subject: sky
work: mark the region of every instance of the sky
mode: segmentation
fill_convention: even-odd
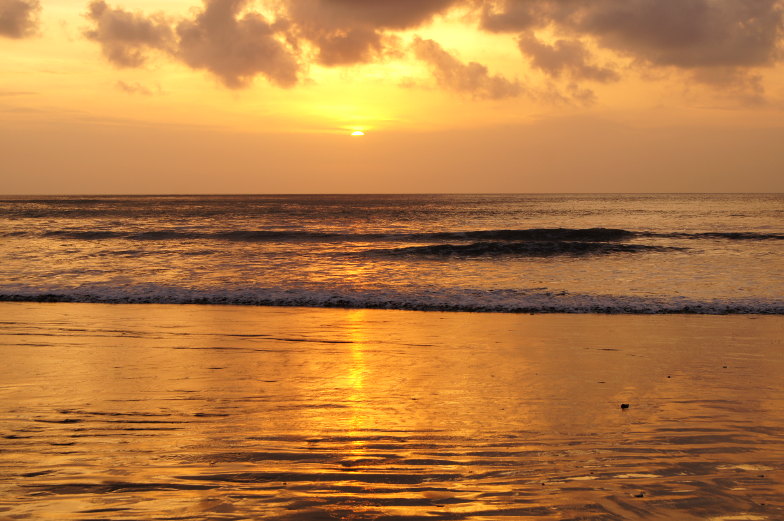
[[[203,0],[0,0],[0,194],[284,193],[784,192],[784,0]]]

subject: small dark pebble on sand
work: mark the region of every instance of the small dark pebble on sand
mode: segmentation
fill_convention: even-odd
[[[639,498],[645,497],[644,496],[644,492],[640,492],[636,494],[635,493],[634,497]]]
[[[628,409],[630,406],[630,404],[626,403],[622,403],[620,406],[621,409]]]

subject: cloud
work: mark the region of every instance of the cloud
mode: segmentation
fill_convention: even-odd
[[[39,24],[38,17],[41,8],[38,0],[0,0],[0,36],[12,38],[23,38],[34,35]]]
[[[94,23],[94,28],[85,33],[88,38],[101,44],[104,55],[115,65],[121,67],[139,67],[145,63],[151,50],[161,51],[193,68],[209,70],[228,88],[246,87],[257,73],[266,76],[271,82],[283,87],[293,86],[297,80],[298,65],[293,53],[275,37],[280,28],[270,24],[258,13],[251,11],[240,14],[246,4],[247,0],[207,0],[203,10],[194,14],[192,18],[175,23],[160,15],[147,15],[110,7],[102,0],[94,0],[90,5],[87,17]]]
[[[119,67],[139,67],[156,51],[195,69],[206,70],[229,88],[245,88],[259,75],[281,88],[296,85],[310,63],[333,67],[381,61],[409,50],[400,32],[418,28],[455,8],[467,8],[462,19],[478,23],[476,30],[507,34],[516,40],[521,54],[536,69],[543,71],[565,97],[588,102],[595,94],[580,83],[621,81],[621,70],[607,59],[623,64],[623,71],[635,71],[662,76],[681,70],[693,81],[757,98],[763,95],[758,69],[775,65],[784,59],[784,0],[309,0],[262,0],[263,11],[250,0],[205,0],[201,8],[179,20],[107,6],[106,0],[92,0],[87,18],[93,23],[86,36],[99,43],[108,60]],[[520,83],[502,75],[490,75],[484,65],[474,62],[462,63],[433,40],[415,40],[413,53],[428,64],[440,86],[481,98],[513,97],[523,92]],[[36,5],[37,0],[0,0],[0,5]]]
[[[313,44],[317,52],[316,61],[322,65],[331,66],[347,65],[371,61],[383,55],[385,50],[396,43],[397,39],[385,37],[388,32],[418,27],[459,2],[455,0],[399,0],[391,1],[369,0],[288,0],[286,14],[295,26],[299,36]]]
[[[591,64],[584,48],[579,42],[590,40],[600,49],[607,50],[628,60],[634,66],[644,69],[660,68],[685,72],[695,81],[721,89],[731,86],[731,90],[753,100],[762,96],[762,87],[752,70],[773,66],[784,58],[784,1],[775,0],[483,0],[480,12],[480,28],[493,32],[512,32],[520,35],[520,51],[532,60],[532,64],[554,77],[567,73],[574,80],[614,81],[618,72]],[[535,30],[547,30],[561,39],[553,45],[547,45],[530,36]]]
[[[290,87],[296,84],[303,62],[311,58],[324,66],[342,66],[373,61],[396,48],[400,40],[392,32],[421,25],[437,14],[464,0],[397,0],[393,2],[360,0],[274,0],[264,5],[276,7],[277,20],[268,20],[258,12],[249,8],[250,0],[205,0],[202,10],[176,22],[159,15],[146,15],[108,6],[104,0],[92,0],[87,17],[95,25],[85,33],[88,38],[99,43],[105,56],[115,65],[121,67],[139,67],[145,63],[151,51],[161,51],[195,69],[203,69],[213,73],[227,88],[245,88],[257,74],[264,76],[272,83],[282,87]],[[315,56],[302,56],[302,42],[308,42],[315,52]]]
[[[103,53],[110,62],[119,67],[137,67],[143,65],[147,59],[146,51],[154,49],[161,50],[170,50],[173,45],[173,33],[167,20],[161,15],[154,15],[147,17],[141,13],[134,13],[117,8],[111,8],[102,0],[95,0],[90,3],[87,18],[95,24],[95,28],[84,33],[87,38],[100,43]]]
[[[733,99],[746,106],[758,106],[766,104],[765,91],[761,76],[748,71],[732,68],[713,67],[698,70],[694,72],[693,77],[698,82],[716,87],[722,96]]]
[[[383,55],[387,48],[396,46],[399,39],[386,32],[419,26],[461,0],[399,0],[392,2],[357,0],[290,0],[277,3],[279,19],[269,21],[258,12],[248,9],[249,0],[205,0],[204,8],[187,19],[172,22],[159,15],[146,16],[141,13],[110,7],[102,0],[93,0],[87,15],[95,27],[85,33],[88,38],[101,44],[103,52],[112,63],[121,67],[137,67],[144,64],[151,50],[163,51],[194,69],[203,69],[212,73],[228,88],[245,88],[256,75],[263,75],[272,83],[282,87],[291,87],[297,83],[301,65],[301,41],[308,41],[316,49],[315,61],[326,66],[342,66],[372,61]]]
[[[381,54],[383,47],[381,34],[375,30],[364,28],[337,30],[328,31],[311,29],[307,31],[307,37],[319,50],[317,61],[322,65],[331,66],[349,65],[351,64],[369,62]]]
[[[548,4],[539,0],[525,2],[509,0],[504,2],[482,2],[480,27],[491,32],[518,32],[542,26],[542,21],[549,18],[541,9]]]
[[[528,86],[525,92],[526,96],[538,103],[542,103],[551,105],[570,106],[582,106],[587,107],[593,105],[596,101],[597,97],[594,91],[590,88],[586,88],[575,82],[571,82],[565,85],[561,85],[552,81],[549,81],[541,85]]]
[[[185,63],[194,68],[202,68],[214,73],[229,89],[247,86],[255,75],[262,74],[271,82],[282,87],[290,87],[297,83],[298,64],[292,52],[276,38],[276,33],[284,28],[284,24],[272,25],[260,14],[251,11],[238,16],[248,2],[244,0],[207,0],[203,11],[193,19],[180,22],[177,27],[179,46],[177,54]]]
[[[359,26],[380,29],[402,30],[416,27],[431,19],[435,14],[443,12],[459,2],[455,0],[396,0],[392,1],[378,0],[287,0],[287,11],[292,19],[298,23],[316,24],[328,28],[343,28]]]
[[[498,99],[512,97],[521,94],[523,89],[518,81],[511,81],[501,76],[491,76],[485,66],[475,62],[463,63],[442,49],[436,41],[417,38],[412,45],[417,58],[428,63],[439,85],[445,88],[470,95],[475,98],[482,99]]]
[[[602,47],[655,66],[672,66],[687,69],[716,66],[731,67],[749,67],[771,65],[782,57],[779,47],[784,31],[784,8],[780,0],[507,0],[502,2],[488,2],[482,10],[481,24],[484,29],[496,32],[519,32],[550,27],[557,33],[565,33],[580,37],[591,37]]]
[[[153,95],[153,91],[139,83],[127,83],[123,81],[118,81],[116,84],[116,88],[120,90],[129,94],[136,94],[140,95],[147,96]]]
[[[778,0],[681,0],[677,1],[645,0],[634,0],[623,2],[608,2],[604,0],[602,9],[589,9],[576,23],[576,27],[593,35],[604,46],[642,59],[652,64],[687,68],[714,67],[749,67],[769,65],[781,57],[777,47],[782,34],[782,3]]]
[[[565,73],[576,79],[592,80],[602,82],[616,81],[620,79],[619,74],[610,68],[597,66],[590,63],[591,55],[585,48],[582,42],[578,40],[557,40],[553,46],[542,42],[532,35],[524,35],[519,38],[518,43],[520,50],[530,58],[533,66],[554,77],[559,77]]]

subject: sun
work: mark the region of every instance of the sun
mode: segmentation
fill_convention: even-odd
[[[351,133],[352,136],[364,136],[365,134],[363,131],[357,130]]]

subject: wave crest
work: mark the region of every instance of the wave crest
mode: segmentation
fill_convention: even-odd
[[[373,290],[339,291],[322,289],[262,288],[231,289],[194,289],[148,284],[133,286],[112,287],[101,285],[72,288],[45,288],[21,287],[0,289],[0,301],[33,302],[134,303],[236,305],[301,307],[386,309],[401,310],[529,313],[666,314],[769,314],[784,315],[784,299],[740,298],[702,300],[677,297],[651,297],[631,295],[602,295],[574,294],[563,291],[548,291],[544,288],[513,290],[442,289],[407,293],[393,290]]]
[[[435,257],[449,257],[453,256],[468,257],[510,255],[532,257],[546,257],[562,255],[580,256],[587,255],[598,255],[618,253],[633,253],[670,250],[675,249],[649,245],[596,242],[566,241],[531,241],[529,242],[477,242],[469,244],[442,244],[385,249],[369,250],[365,253],[399,255],[415,255]]]
[[[586,241],[590,242],[607,241],[616,241],[631,238],[638,234],[635,232],[621,229],[605,228],[604,227],[583,229],[557,228],[510,229],[433,233],[423,234],[418,238],[441,240],[470,239],[480,239],[514,241]]]

